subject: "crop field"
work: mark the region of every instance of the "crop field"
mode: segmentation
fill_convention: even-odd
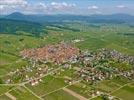
[[[70,44],[79,49],[83,51],[87,51],[96,52],[100,49],[105,48],[112,50],[115,50],[123,54],[134,56],[134,35],[130,36],[124,33],[130,33],[134,34],[134,28],[133,28],[126,24],[92,24],[82,23],[76,22],[78,23],[66,23],[62,26],[58,25],[48,25],[42,28],[47,31],[47,34],[43,33],[37,37],[32,35],[20,34],[22,35],[14,34],[10,34],[0,33],[0,100],[29,100],[26,98],[30,98],[30,100],[104,100],[102,95],[94,93],[95,91],[106,94],[111,96],[116,97],[120,100],[133,100],[134,96],[134,81],[125,77],[116,75],[111,79],[107,79],[94,83],[96,84],[91,84],[91,83],[82,79],[76,69],[83,68],[83,63],[79,62],[79,63],[70,65],[67,63],[66,65],[62,64],[57,65],[50,62],[46,63],[47,62],[32,62],[31,59],[25,59],[20,55],[20,51],[26,49],[30,49],[43,47],[49,44],[57,44],[63,42]],[[126,70],[132,69],[132,66],[125,62],[118,62],[111,64],[112,67],[121,69],[122,67]],[[39,71],[46,68],[48,70],[38,77],[37,76]],[[29,80],[38,81],[38,83],[33,86]],[[110,59],[110,61],[106,61],[106,64],[110,62],[115,61]],[[24,72],[25,67],[26,71]],[[31,76],[35,76],[35,78]]]
[[[9,92],[9,94],[13,96],[15,98],[19,99],[20,100],[24,100],[28,98],[31,98],[33,100],[38,100],[38,98],[36,97],[31,93],[23,87],[18,87]]]
[[[65,86],[66,85],[63,80],[64,79],[58,79],[51,76],[48,76],[42,79],[43,81],[38,85],[34,87],[33,87],[29,85],[25,85],[32,90],[40,96],[41,96],[48,93],[52,91],[54,91],[60,88]]]
[[[91,96],[90,92],[92,89],[92,87],[83,83],[84,82],[80,82],[80,83],[75,84],[68,87],[70,89],[73,91],[74,91],[79,94],[87,98],[90,98]]]
[[[77,98],[62,90],[58,90],[60,91],[57,91],[49,95],[42,97],[46,100],[56,100],[54,99],[59,100],[64,100],[62,99],[67,100],[69,100],[67,99],[72,100],[79,100]]]
[[[125,86],[112,94],[113,95],[117,96],[118,97],[122,98],[126,100],[133,100],[134,86],[131,86],[131,84],[126,86]]]

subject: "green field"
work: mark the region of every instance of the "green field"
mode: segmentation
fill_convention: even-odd
[[[43,30],[47,31],[47,34],[42,31],[42,34],[35,35],[30,33],[32,31],[25,32],[21,32],[21,34],[9,33],[0,33],[0,100],[12,100],[4,94],[8,92],[18,100],[29,100],[26,98],[30,98],[30,100],[39,100],[38,96],[46,100],[78,100],[77,98],[62,89],[67,86],[67,88],[80,95],[89,99],[92,97],[91,92],[95,90],[107,93],[112,93],[111,95],[118,97],[124,100],[133,100],[134,96],[134,84],[128,84],[134,81],[123,77],[116,77],[110,80],[105,80],[98,83],[94,85],[89,84],[83,81],[70,85],[64,82],[66,78],[71,78],[73,79],[77,77],[75,73],[76,71],[72,68],[75,67],[83,66],[78,64],[73,66],[69,69],[62,68],[57,74],[49,74],[44,77],[41,77],[42,81],[38,84],[33,86],[32,87],[30,83],[22,84],[18,80],[14,82],[19,84],[10,84],[7,86],[3,84],[3,80],[8,80],[10,72],[16,71],[17,69],[21,69],[25,66],[32,66],[27,59],[23,59],[19,54],[21,50],[29,48],[35,48],[42,47],[49,44],[55,44],[65,41],[63,42],[69,43],[77,47],[81,50],[97,51],[99,49],[103,48],[114,49],[124,54],[134,56],[134,35],[129,35],[124,33],[129,33],[134,34],[134,28],[133,28],[126,24],[93,24],[81,23],[64,23],[62,27],[57,24],[38,27]],[[112,63],[114,67],[117,67],[128,70],[131,66],[124,62],[119,63]],[[32,68],[33,72],[26,72],[23,76],[30,75],[35,75],[37,68]],[[56,65],[48,64],[50,68],[56,69],[60,66]],[[91,99],[94,100],[103,100],[101,96],[96,96],[98,97]],[[47,64],[37,64],[38,67],[43,67]],[[15,77],[11,77],[16,79],[17,75],[13,75]],[[78,42],[73,42],[76,40],[81,40]],[[32,29],[36,32],[40,31]],[[64,67],[61,64],[60,67]],[[116,89],[120,89],[116,91]]]
[[[66,82],[65,84],[63,79],[54,78],[53,76],[48,76],[46,77],[45,77],[41,80],[44,80],[39,84],[35,86],[30,86],[32,85],[28,84],[26,86],[40,96],[44,95],[52,91],[54,91],[67,85]]]
[[[18,88],[14,89],[10,92],[9,93],[15,97],[20,100],[27,100],[25,99],[29,98],[33,100],[38,100],[38,98],[31,93],[23,87],[16,87]]]
[[[60,90],[58,91],[43,97],[45,100],[79,100],[66,92],[62,90]]]
[[[90,92],[92,88],[90,85],[87,85],[82,82],[80,83],[79,83],[69,86],[68,88],[72,90],[73,91],[74,91],[79,94],[87,98],[90,98],[91,96]]]
[[[0,95],[5,94],[3,93],[7,92],[13,88],[12,86],[0,86]]]
[[[124,100],[133,100],[134,96],[134,86],[130,86],[128,85],[126,86],[125,86],[122,88],[113,93],[112,95],[114,95],[118,97],[123,99]]]

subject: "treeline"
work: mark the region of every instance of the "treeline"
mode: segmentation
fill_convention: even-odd
[[[117,33],[120,35],[132,36],[134,36],[134,33]]]
[[[50,25],[51,27],[55,27],[60,29],[69,30],[75,32],[80,32],[80,30],[78,29],[73,28],[69,27],[66,25]]]

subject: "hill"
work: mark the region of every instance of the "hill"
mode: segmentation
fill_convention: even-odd
[[[19,20],[23,20],[28,21],[41,23],[50,22],[57,22],[72,21],[70,22],[75,21],[82,21],[92,23],[116,23],[114,24],[118,23],[116,24],[121,23],[134,23],[134,16],[126,14],[121,14],[121,13],[109,15],[100,15],[102,14],[94,15],[87,16],[77,15],[25,15],[21,13],[17,12],[16,12],[14,13],[13,13],[4,17],[4,18],[9,19]]]
[[[0,33],[6,33],[15,34],[19,34],[28,35],[37,36],[42,32],[43,32],[42,28],[43,26],[41,24],[32,22],[24,21],[17,20],[7,19],[0,19]]]

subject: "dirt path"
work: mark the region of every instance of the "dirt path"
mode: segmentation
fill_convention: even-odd
[[[34,93],[34,92],[24,85],[23,87],[26,89],[32,94],[40,100],[44,100],[39,96]]]
[[[10,99],[15,100],[16,100],[16,97],[15,97],[9,93],[5,93],[5,95],[9,97]]]
[[[78,94],[75,92],[67,88],[63,88],[63,90],[67,92],[80,100],[88,100],[88,99],[84,97],[79,94]]]

